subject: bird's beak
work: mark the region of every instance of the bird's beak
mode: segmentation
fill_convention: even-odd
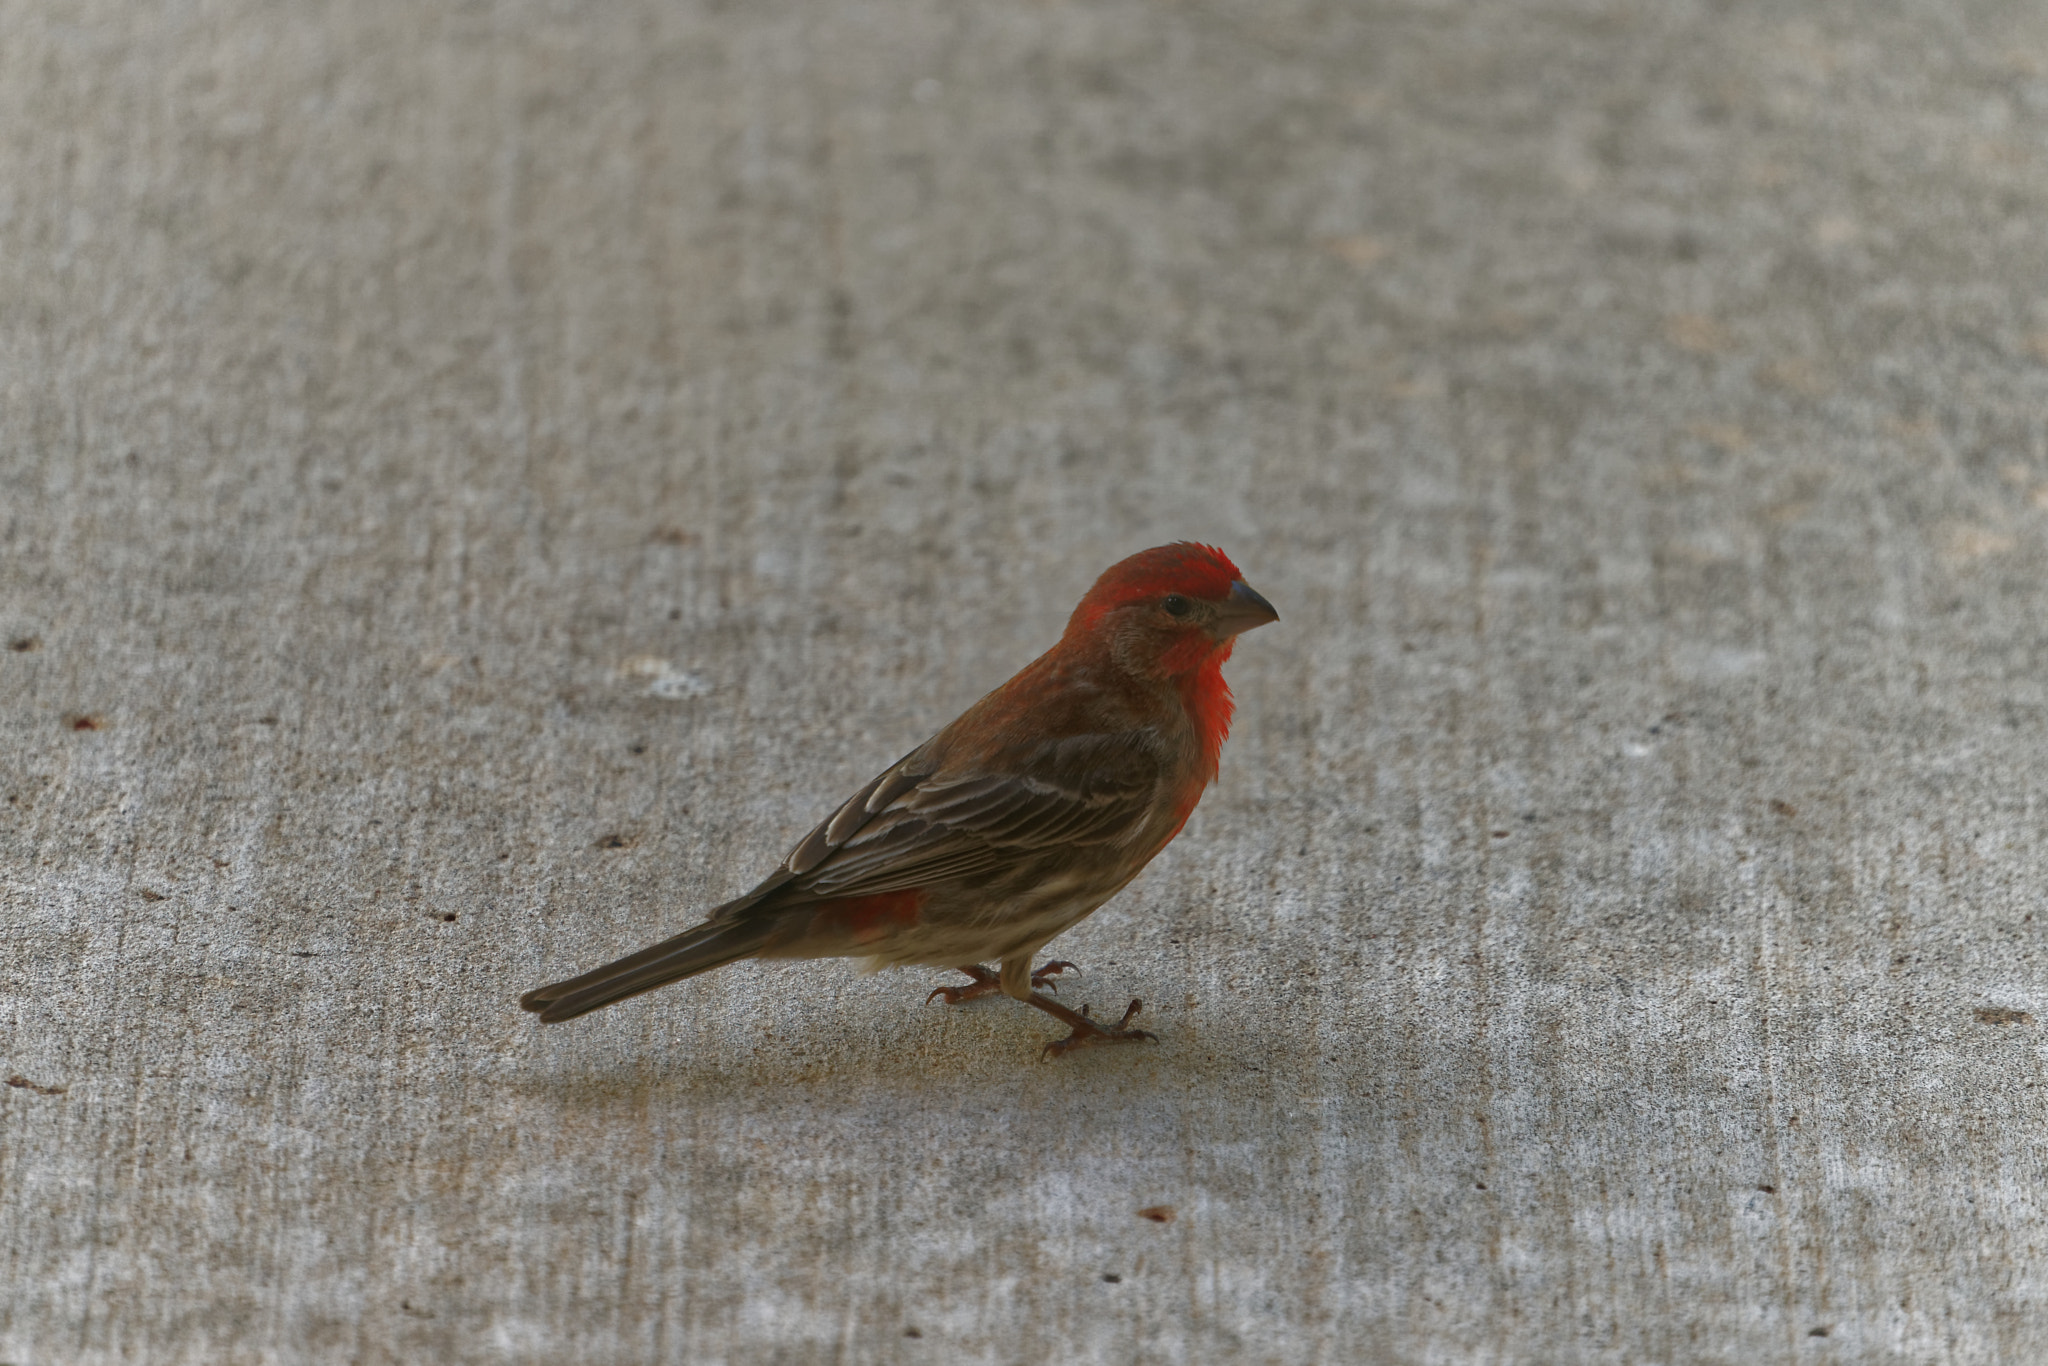
[[[1241,633],[1278,620],[1278,613],[1264,597],[1240,580],[1234,582],[1229,593],[1220,605],[1212,629],[1214,636],[1219,640],[1229,639]]]

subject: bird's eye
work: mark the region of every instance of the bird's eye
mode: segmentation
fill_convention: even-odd
[[[1161,605],[1167,613],[1177,618],[1186,616],[1192,609],[1192,603],[1185,597],[1178,594],[1170,594],[1163,599]]]

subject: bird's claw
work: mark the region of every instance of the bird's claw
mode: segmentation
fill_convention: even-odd
[[[964,986],[935,988],[926,998],[926,1004],[943,997],[948,1005],[955,1005],[997,992],[1001,989],[999,975],[978,964],[961,966],[959,970],[974,980]],[[1080,972],[1076,964],[1056,959],[1043,965],[1031,973],[1030,984],[1033,989],[1044,987],[1055,992],[1058,986],[1050,979],[1066,971]]]
[[[1041,1053],[1041,1060],[1057,1057],[1078,1048],[1112,1043],[1157,1041],[1157,1037],[1147,1031],[1130,1027],[1130,1021],[1142,1011],[1142,1000],[1133,999],[1119,1021],[1114,1027],[1094,1022],[1091,1006],[1083,1005],[1081,1012],[1083,1023],[1077,1024],[1067,1037],[1046,1044]]]
[[[1042,965],[1031,974],[1030,984],[1033,989],[1044,988],[1057,994],[1057,982],[1051,979],[1064,972],[1069,971],[1080,972],[1076,964],[1062,960],[1055,960]]]
[[[933,990],[926,998],[926,1005],[943,996],[948,1005],[956,1005],[1000,990],[999,976],[978,964],[960,966],[959,970],[972,979],[968,984],[956,987],[940,987]]]

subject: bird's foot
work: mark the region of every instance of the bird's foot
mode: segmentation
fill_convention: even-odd
[[[1071,962],[1062,960],[1052,960],[1033,971],[1029,982],[1034,990],[1042,987],[1057,992],[1057,984],[1051,979],[1068,970],[1079,972],[1077,965]]]
[[[1000,991],[1000,978],[997,974],[978,964],[962,966],[958,969],[974,980],[969,985],[958,987],[939,987],[927,996],[927,1003],[943,997],[948,1005],[955,1005]],[[1057,986],[1053,978],[1068,970],[1078,971],[1076,965],[1070,962],[1056,960],[1045,963],[1031,974],[1031,986],[1035,989],[1043,987],[1056,992]]]
[[[938,987],[928,995],[926,1005],[942,997],[948,1005],[957,1005],[967,1001],[998,992],[1000,988],[998,976],[983,966],[977,964],[963,966],[958,969],[973,979],[969,985],[957,987]]]
[[[1133,999],[1121,1019],[1113,1026],[1094,1021],[1089,1005],[1084,1005],[1078,1014],[1041,997],[1034,997],[1032,1003],[1070,1024],[1073,1030],[1067,1037],[1045,1044],[1041,1054],[1041,1060],[1061,1056],[1075,1049],[1105,1044],[1152,1041],[1157,1042],[1156,1036],[1147,1031],[1130,1027],[1130,1023],[1142,1010],[1142,1001]]]

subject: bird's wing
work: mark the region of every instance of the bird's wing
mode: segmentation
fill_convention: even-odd
[[[1019,856],[1035,848],[1119,843],[1135,837],[1151,816],[1164,767],[1146,732],[1070,736],[1048,741],[1000,773],[933,770],[920,749],[870,782],[801,842],[787,859],[778,889],[810,899],[868,896],[1016,866]]]

